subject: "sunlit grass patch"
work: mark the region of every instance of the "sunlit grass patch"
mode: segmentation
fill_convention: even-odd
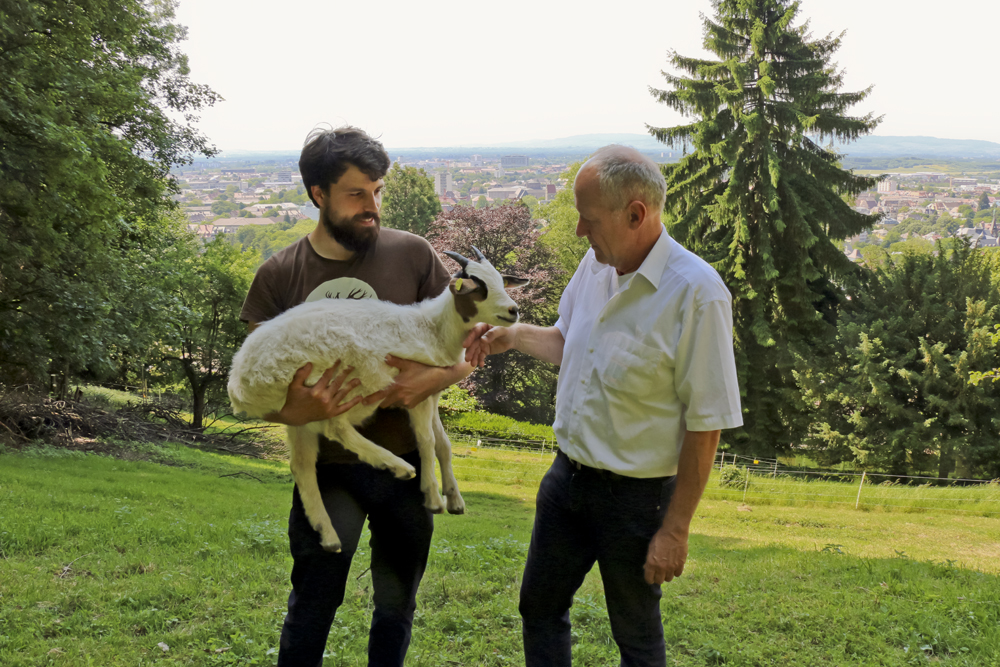
[[[0,663],[6,667],[45,665],[273,665],[287,595],[290,566],[285,532],[292,485],[286,464],[169,446],[177,458],[172,466],[89,455],[61,458],[0,454]],[[689,561],[683,576],[664,587],[664,622],[672,665],[779,665],[852,664],[905,665],[931,661],[980,666],[1000,663],[1000,545],[997,519],[967,514],[848,511],[839,507],[769,505],[706,497],[695,516]],[[468,507],[466,516],[437,516],[429,566],[422,585],[408,665],[523,665],[517,598],[534,512],[535,481],[551,463],[551,454],[486,451],[461,442],[455,446],[455,464]],[[363,665],[372,605],[367,539],[364,535],[328,645],[327,665]],[[618,662],[596,569],[579,590],[573,610],[574,664],[601,667]]]

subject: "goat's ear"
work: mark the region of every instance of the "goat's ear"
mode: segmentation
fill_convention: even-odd
[[[467,277],[452,277],[449,288],[453,294],[460,295],[468,294],[477,289],[477,282]]]
[[[527,279],[506,275],[502,276],[505,288],[521,287],[529,284],[531,280]]]

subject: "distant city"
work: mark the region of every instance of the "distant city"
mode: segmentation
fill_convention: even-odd
[[[866,137],[850,147],[837,146],[837,151],[850,151],[844,166],[880,173],[879,166],[921,162],[902,155],[925,153],[937,160],[974,161],[981,171],[961,174],[930,171],[890,172],[874,191],[862,193],[853,203],[857,212],[883,215],[879,225],[845,242],[845,254],[860,261],[863,246],[877,244],[887,248],[899,242],[967,237],[977,247],[993,247],[999,244],[998,199],[1000,168],[1000,145],[989,142],[955,141],[925,137]],[[581,135],[508,149],[485,148],[463,153],[461,148],[418,148],[390,150],[393,162],[422,169],[431,180],[443,211],[462,205],[481,206],[520,200],[532,207],[552,199],[568,185],[562,176],[570,164],[585,159],[595,147],[613,142],[631,144],[660,163],[676,162],[683,154],[659,144],[647,135]],[[297,166],[297,151],[261,153],[237,153],[201,160],[173,172],[181,192],[174,196],[193,231],[206,241],[221,233],[232,234],[249,225],[292,224],[304,219],[318,220],[319,213],[307,197]]]
[[[876,190],[863,193],[856,198],[854,209],[863,214],[882,214],[882,218],[874,229],[860,234],[848,240],[844,251],[854,260],[861,260],[860,248],[867,244],[877,243],[892,249],[892,243],[920,239],[927,242],[934,242],[941,239],[967,237],[974,247],[997,247],[1000,228],[998,221],[1000,181],[968,177],[957,177],[943,173],[918,172],[914,173],[890,173],[878,185]]]
[[[181,192],[174,196],[188,220],[189,228],[206,241],[221,233],[231,234],[246,226],[294,222],[306,219],[318,220],[319,212],[308,198],[295,162],[290,157],[252,165],[239,163],[236,159],[204,161],[174,172]],[[567,184],[560,175],[568,169],[568,162],[515,154],[488,157],[480,154],[471,154],[463,160],[438,158],[408,158],[402,155],[393,156],[394,162],[422,169],[431,180],[443,210],[448,211],[459,205],[483,205],[519,201],[533,204],[553,199]]]

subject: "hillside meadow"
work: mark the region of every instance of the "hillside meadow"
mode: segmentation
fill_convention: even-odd
[[[284,533],[292,482],[285,463],[223,456],[179,446],[130,445],[145,461],[129,461],[46,448],[0,453],[0,664],[9,667],[45,665],[274,665],[291,564]],[[1000,522],[994,517],[956,511],[859,511],[841,506],[759,504],[725,497],[714,478],[694,523],[690,557],[684,576],[663,587],[665,631],[672,665],[1000,665]],[[469,509],[467,515],[437,517],[430,566],[422,586],[408,665],[522,665],[517,593],[533,515],[533,494],[550,455],[490,451],[457,445],[456,468]],[[372,589],[363,539],[345,601],[332,630],[325,665],[364,665]],[[573,608],[575,665],[617,665],[597,575],[592,571]]]

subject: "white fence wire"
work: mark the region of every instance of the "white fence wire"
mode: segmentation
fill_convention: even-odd
[[[850,508],[862,511],[932,512],[936,511],[985,516],[1000,516],[1000,480],[950,479],[913,475],[894,475],[851,470],[801,470],[782,465],[779,460],[750,457],[720,452],[704,496],[709,499],[729,500],[747,504],[806,505]],[[461,480],[510,485],[537,486],[548,467],[556,450],[552,440],[513,439],[487,434],[449,433],[453,443],[469,453],[456,452],[454,460],[455,475]],[[498,456],[496,452],[509,452],[511,456]]]

